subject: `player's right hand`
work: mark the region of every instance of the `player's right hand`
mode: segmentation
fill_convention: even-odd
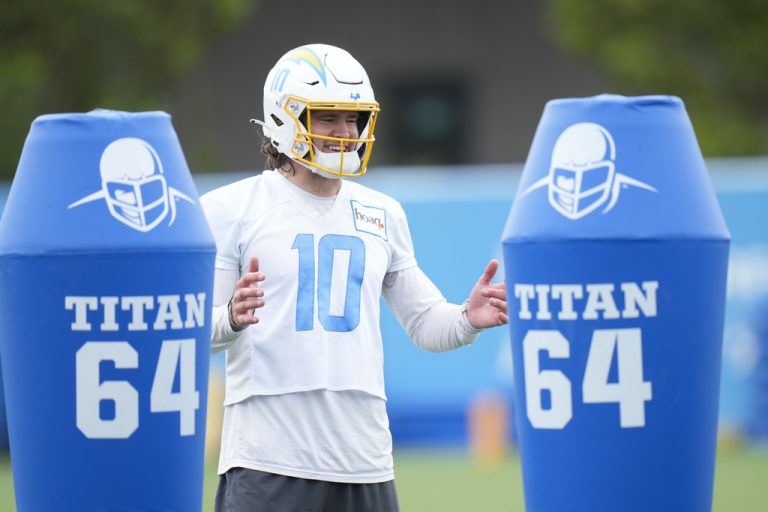
[[[256,256],[250,258],[249,271],[245,274],[237,281],[233,295],[230,301],[230,323],[233,329],[237,331],[242,330],[251,325],[259,322],[259,318],[253,314],[256,308],[263,307],[265,303],[264,298],[264,290],[259,287],[259,283],[265,279],[264,273],[259,272],[259,262]]]

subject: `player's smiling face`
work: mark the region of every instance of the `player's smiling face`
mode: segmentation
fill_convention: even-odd
[[[357,122],[359,117],[359,113],[355,111],[323,110],[319,110],[311,113],[311,131],[313,135],[346,139],[357,139],[359,135]],[[342,151],[342,144],[338,141],[314,137],[313,142],[314,146],[321,152],[330,153]],[[356,149],[349,143],[345,143],[343,150],[347,152]]]

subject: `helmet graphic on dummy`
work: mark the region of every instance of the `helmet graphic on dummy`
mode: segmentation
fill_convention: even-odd
[[[257,122],[263,126],[264,134],[278,151],[311,170],[328,178],[355,177],[365,174],[375,138],[373,134],[379,110],[368,76],[361,64],[346,51],[333,46],[321,44],[309,44],[290,51],[280,58],[268,75],[264,87],[264,122]],[[312,135],[312,113],[320,110],[327,111],[357,112],[359,116],[357,120],[358,136],[354,138]],[[322,152],[317,148],[320,141],[338,142],[340,148],[339,152]]]
[[[577,123],[564,130],[557,140],[553,149],[549,177],[549,201],[560,213],[569,218],[576,219],[583,217],[600,206],[608,199],[614,178],[616,152],[613,137],[604,127],[593,123]]]
[[[100,161],[100,171],[105,200],[112,216],[121,222],[141,232],[148,232],[165,218],[169,210],[169,205],[166,180],[163,174],[163,166],[155,149],[144,140],[130,137],[115,140],[104,149]]]

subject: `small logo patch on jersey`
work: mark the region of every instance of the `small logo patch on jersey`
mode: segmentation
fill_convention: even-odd
[[[368,233],[382,238],[388,241],[386,226],[386,211],[382,208],[363,205],[352,199],[351,208],[356,230]]]

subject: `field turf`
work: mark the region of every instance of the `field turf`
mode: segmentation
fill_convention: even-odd
[[[521,475],[518,458],[513,455],[497,466],[478,466],[460,451],[422,451],[400,450],[395,453],[395,462],[398,491],[403,512],[434,510],[445,512],[473,510],[485,512],[524,512]],[[718,455],[713,512],[752,512],[768,510],[768,450],[730,450]],[[0,512],[15,512],[11,467],[7,455],[0,455]],[[208,466],[206,471],[203,512],[211,512],[217,481],[214,466]]]

